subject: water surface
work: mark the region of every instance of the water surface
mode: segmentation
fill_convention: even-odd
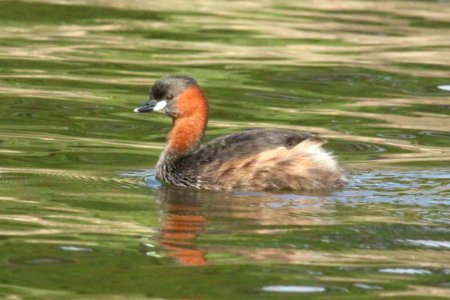
[[[450,93],[450,15],[447,1],[258,1],[167,1],[153,2],[137,1],[44,0],[40,1],[0,1],[0,298],[13,299],[143,298],[174,299],[316,299],[370,299],[384,297],[399,299],[441,299],[450,296],[450,172]],[[202,191],[161,186],[153,180],[153,167],[164,144],[171,121],[161,115],[132,113],[134,107],[146,100],[149,84],[167,74],[187,74],[197,79],[210,100],[211,111],[206,140],[245,128],[274,127],[316,132],[330,140],[326,146],[345,164],[351,179],[348,189],[326,196],[272,193]]]

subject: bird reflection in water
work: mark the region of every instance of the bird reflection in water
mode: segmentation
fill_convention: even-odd
[[[161,204],[164,215],[163,227],[161,231],[160,246],[166,250],[169,256],[175,259],[179,264],[194,266],[206,265],[206,251],[196,247],[196,239],[204,230],[207,220],[202,209],[202,194],[200,191],[183,188],[171,187],[161,187],[158,193],[158,200]]]
[[[166,254],[182,265],[199,266],[208,264],[206,257],[209,252],[223,255],[263,261],[276,259],[287,262],[300,262],[306,255],[301,251],[288,251],[283,247],[260,247],[256,249],[252,247],[230,247],[227,243],[240,235],[251,236],[260,236],[270,244],[277,244],[280,233],[333,223],[331,216],[334,211],[332,202],[327,201],[321,196],[315,196],[280,194],[208,191],[170,186],[163,186],[158,189],[157,198],[163,214],[163,220],[158,243],[161,248],[165,250]],[[201,240],[206,241],[213,236],[214,241],[221,240],[220,246],[207,247],[208,251],[198,246],[198,240],[201,235],[205,236]],[[330,204],[327,209],[326,203]]]

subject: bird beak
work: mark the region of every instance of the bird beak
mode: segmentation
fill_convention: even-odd
[[[152,100],[152,99],[141,105],[141,106],[134,109],[134,112],[138,112],[143,113],[143,112],[160,111],[166,107],[167,103],[165,100],[158,101],[156,100]]]

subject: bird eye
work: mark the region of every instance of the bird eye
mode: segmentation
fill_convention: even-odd
[[[172,100],[173,99],[173,95],[172,94],[168,94],[166,97],[167,100]]]

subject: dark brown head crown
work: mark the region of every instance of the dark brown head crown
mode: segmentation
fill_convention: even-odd
[[[197,82],[193,78],[186,76],[167,76],[155,82],[150,91],[150,99],[161,100],[167,98],[168,95],[173,95],[171,96],[176,97],[180,94],[187,88],[193,85],[197,85]]]

